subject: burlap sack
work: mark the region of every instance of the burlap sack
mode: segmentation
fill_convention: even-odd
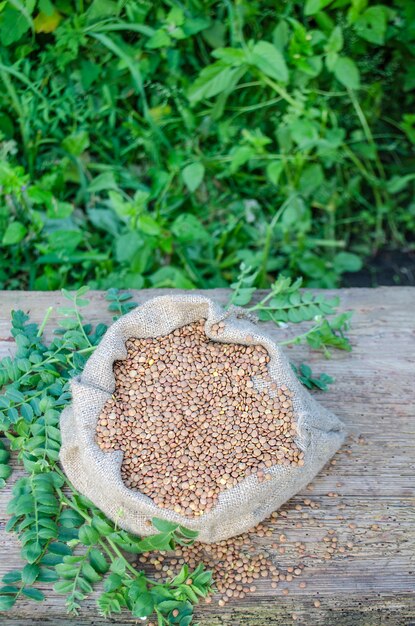
[[[145,522],[154,517],[175,521],[191,529],[198,530],[201,542],[215,542],[242,533],[255,526],[311,481],[316,474],[337,450],[342,443],[345,433],[343,424],[336,416],[318,404],[298,381],[281,349],[262,329],[245,319],[240,318],[236,311],[230,314],[206,297],[198,295],[167,295],[152,299],[115,322],[107,331],[101,342],[87,363],[81,376],[72,381],[72,405],[64,410],[61,417],[62,444],[60,458],[64,470],[75,487],[121,527],[138,535],[150,535],[155,531]],[[120,470],[122,459],[122,451],[103,452],[95,442],[95,430],[98,417],[105,403],[115,388],[113,369],[114,361],[126,358],[125,340],[131,337],[143,338],[163,335],[202,318],[206,319],[206,334],[214,341],[247,344],[247,336],[253,337],[251,343],[262,344],[270,354],[269,372],[278,386],[285,384],[294,393],[293,404],[298,430],[297,444],[305,454],[303,467],[276,465],[271,468],[272,480],[260,482],[252,474],[234,487],[222,492],[215,507],[209,512],[198,518],[190,519],[167,509],[159,509],[149,497],[126,487],[121,479]],[[225,330],[219,337],[210,333],[211,326],[225,319]]]

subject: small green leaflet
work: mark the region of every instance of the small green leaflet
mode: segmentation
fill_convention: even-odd
[[[339,57],[334,65],[333,71],[336,78],[346,87],[352,89],[358,89],[360,85],[360,76],[359,71],[355,62],[351,58],[347,57]]]
[[[254,45],[250,58],[250,62],[265,74],[274,79],[283,83],[288,83],[288,71],[286,63],[280,51],[271,43],[264,41],[260,41]]]
[[[200,185],[203,180],[205,172],[205,168],[203,164],[199,162],[200,163],[193,163],[186,166],[182,171],[182,177],[184,182],[186,186],[190,192],[194,192]]]

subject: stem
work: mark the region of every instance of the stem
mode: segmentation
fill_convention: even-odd
[[[105,537],[105,539],[111,547],[115,554],[125,562],[126,566],[134,575],[135,576],[137,575],[137,571],[129,562],[124,556],[119,549],[109,537]]]
[[[375,154],[375,161],[381,176],[385,181],[385,172],[382,164],[379,158],[378,153],[376,142],[374,140],[370,127],[368,123],[365,115],[355,94],[353,90],[348,90],[350,99],[351,99],[352,103],[360,122],[368,143],[373,147]]]
[[[243,44],[243,38],[241,29],[240,25],[235,17],[234,12],[234,8],[232,4],[229,0],[224,0],[224,3],[227,8],[229,16],[230,27],[231,43],[234,48],[239,44]]]
[[[44,318],[39,328],[37,333],[37,337],[41,337],[42,335],[47,322],[53,310],[53,306],[49,306],[45,314]]]
[[[262,80],[281,96],[282,100],[283,99],[297,110],[303,110],[300,104],[292,98],[286,90],[275,82],[266,76],[262,74]]]
[[[369,183],[372,189],[376,207],[376,216],[375,239],[375,247],[377,248],[380,246],[383,235],[383,230],[382,226],[383,222],[383,202],[379,191],[373,183],[374,181],[375,175],[373,171],[368,171],[352,150],[347,145],[343,144],[343,149],[353,162],[367,182]]]
[[[72,582],[72,591],[71,591],[68,596],[68,600],[71,596],[73,597],[77,590],[78,581],[80,574],[82,570],[82,566],[86,561],[87,557],[88,557],[92,547],[90,545],[82,556],[82,559],[76,564],[78,565],[77,572]]]
[[[43,369],[41,368],[46,364],[60,363],[60,361],[54,358],[58,353],[66,347],[66,342],[56,350],[52,355],[48,356],[45,360],[40,363],[34,364],[33,368],[27,372],[22,375],[20,379],[20,385],[22,384],[22,380],[26,377],[34,374],[39,373],[39,368]],[[41,390],[42,392],[49,387],[44,388],[46,389]]]
[[[39,519],[38,510],[37,499],[36,494],[34,498],[33,496],[33,507],[34,515],[35,527],[35,531],[38,544],[39,542]],[[30,477],[30,482],[31,490],[34,495],[35,491],[33,484],[33,474],[31,474]]]
[[[251,311],[253,311],[264,308],[263,305],[275,295],[272,291],[259,302],[257,304],[247,308],[246,310]]]
[[[355,94],[354,91],[349,89],[349,96],[360,122],[368,144],[372,147],[375,157],[375,163],[380,178],[384,183],[386,203],[389,199],[389,195],[386,190],[386,177],[382,162],[380,160],[376,142],[375,141],[372,132],[365,115]],[[373,192],[376,204],[376,215],[375,238],[375,248],[378,249],[382,243],[383,235],[383,202],[381,192],[373,185]]]
[[[114,553],[125,562],[126,566],[136,577],[137,571],[128,561],[122,554],[119,549],[109,537],[105,537],[104,539],[99,540],[100,545],[104,548],[107,553],[109,552],[107,548],[105,548],[103,542],[106,541],[110,546]],[[91,522],[92,518],[72,500],[65,495],[61,489],[57,489],[61,499],[63,501],[71,508],[79,514],[89,523]],[[56,468],[55,471],[64,478],[66,483],[75,495],[81,495],[70,485],[69,485],[65,476],[62,471],[58,468]]]
[[[74,301],[75,307],[75,313],[78,324],[81,331],[85,339],[89,345],[89,346],[93,348],[92,344],[88,336],[85,331],[84,327],[82,323],[82,320],[77,303],[77,298],[76,296]]]
[[[274,227],[277,222],[285,209],[288,202],[291,198],[283,203],[274,216],[270,223],[267,227],[266,235],[261,265],[259,272],[259,285],[260,287],[264,286],[266,274],[266,266],[268,258],[271,245],[271,241]]]
[[[307,336],[316,330],[320,329],[320,323],[319,323],[304,333],[298,335],[293,338],[279,343],[278,345],[282,346],[286,345],[297,344],[301,343]]]
[[[90,347],[82,349],[77,351],[78,354],[82,354],[91,352],[95,350],[96,346],[92,345]]]
[[[30,156],[29,140],[24,123],[26,117],[25,112],[13,84],[6,71],[0,68],[0,76],[6,88],[19,121],[20,133],[22,138],[23,146],[29,168],[29,173],[31,177],[33,173],[32,168],[32,160]]]

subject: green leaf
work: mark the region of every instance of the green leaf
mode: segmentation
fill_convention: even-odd
[[[343,32],[340,26],[336,26],[332,31],[328,40],[326,47],[326,52],[340,52],[343,47]]]
[[[31,405],[29,404],[23,404],[20,408],[20,412],[25,421],[29,423],[33,420],[34,416],[34,412]]]
[[[92,520],[92,527],[97,530],[99,534],[106,536],[113,532],[113,526],[106,521],[97,516],[95,516]]]
[[[116,257],[118,262],[123,263],[131,262],[134,258],[140,251],[144,250],[144,242],[141,236],[137,233],[133,232],[130,232],[120,236],[116,240]]]
[[[152,517],[152,523],[155,528],[160,532],[172,532],[176,530],[178,528],[179,524],[165,520],[154,517],[153,519]]]
[[[250,302],[256,290],[255,286],[251,288],[239,288],[238,293],[232,296],[232,303],[237,306],[244,306]]]
[[[44,600],[45,599],[45,595],[44,594],[41,590],[34,588],[27,588],[27,587],[22,589],[22,593],[26,596],[31,599],[39,602]]]
[[[292,228],[298,224],[307,224],[307,208],[302,198],[298,196],[294,196],[287,202],[286,206],[282,215],[281,222],[284,226],[288,228]]]
[[[71,203],[53,200],[47,210],[47,214],[49,218],[54,219],[64,219],[70,216],[74,210],[74,206]]]
[[[385,37],[387,25],[387,8],[381,5],[375,5],[367,8],[357,19],[354,23],[354,28],[357,34],[362,38],[372,43],[381,45],[385,43]]]
[[[347,252],[340,252],[334,257],[333,264],[335,269],[338,273],[349,272],[356,272],[361,269],[363,264],[361,258],[355,254]]]
[[[123,576],[125,572],[126,568],[125,560],[121,557],[117,557],[111,564],[110,566],[110,570],[116,574],[120,575],[118,576]]]
[[[16,601],[16,599],[15,595],[2,595],[0,592],[0,612],[6,611],[12,608]]]
[[[171,39],[165,30],[159,29],[150,37],[146,43],[146,48],[151,49],[156,49],[171,46]]]
[[[88,191],[91,193],[97,193],[104,190],[117,190],[118,186],[113,172],[112,171],[108,171],[101,174],[94,178],[88,186]]]
[[[137,601],[142,594],[147,592],[147,584],[146,579],[144,575],[140,575],[135,579],[133,580],[129,588],[128,595],[129,599],[133,602]]]
[[[317,143],[319,137],[318,128],[314,122],[308,119],[302,118],[298,118],[293,121],[290,127],[290,132],[293,139],[296,142],[300,149],[309,149]]]
[[[18,243],[23,240],[23,239],[27,233],[27,229],[21,222],[15,221],[10,223],[7,227],[2,239],[2,244],[7,246],[10,245],[14,245]]]
[[[50,544],[48,550],[53,554],[63,555],[63,556],[72,554],[72,550],[71,549],[66,543],[62,542],[55,541]]]
[[[218,59],[231,66],[240,66],[246,62],[246,53],[242,48],[220,47],[213,51],[211,55]]]
[[[7,480],[12,473],[12,469],[9,465],[5,464],[0,464],[0,479]]]
[[[67,152],[76,157],[79,157],[89,146],[89,137],[87,131],[81,131],[70,134],[62,141],[62,146]]]
[[[123,580],[121,576],[115,573],[111,573],[104,581],[104,589],[106,592],[110,592],[115,590],[119,588],[122,583]]]
[[[150,592],[145,592],[135,601],[132,607],[132,613],[133,617],[137,617],[140,618],[150,616],[154,609],[154,601],[152,596]]]
[[[205,169],[202,163],[197,162],[187,165],[182,171],[182,177],[184,182],[188,189],[191,193],[195,191],[200,185],[204,177]]]
[[[40,568],[38,565],[34,564],[26,564],[23,569],[22,572],[22,581],[27,585],[32,585],[33,583],[37,578],[40,572]]]
[[[30,543],[22,549],[22,556],[30,563],[34,563],[40,556],[42,552],[42,546],[39,541],[35,541],[34,543]]]
[[[143,87],[141,75],[139,69],[139,64],[137,64],[133,56],[127,53],[109,37],[101,32],[100,33],[91,31],[90,30],[89,35],[97,40],[106,48],[118,57],[126,66],[130,70],[131,77],[137,92],[142,95],[143,93]]]
[[[86,579],[87,581],[91,583],[95,583],[101,580],[101,576],[93,567],[90,563],[87,562],[83,562],[81,570],[83,575]]]
[[[407,188],[409,183],[415,180],[415,174],[411,173],[403,176],[394,175],[391,179],[387,181],[386,186],[389,193],[394,194],[398,193]]]
[[[313,15],[317,13],[323,9],[326,6],[332,2],[332,0],[307,0],[304,7],[304,14],[307,16]]]
[[[37,579],[40,582],[54,582],[58,580],[58,576],[55,570],[47,567],[42,567],[41,566],[39,575]]]
[[[6,391],[6,397],[10,399],[14,402],[20,403],[25,401],[25,397],[23,393],[17,389],[13,387],[9,386]]]
[[[77,583],[80,590],[85,594],[87,594],[92,593],[93,589],[92,585],[84,578],[80,577],[77,579]]]
[[[140,215],[137,221],[137,226],[138,230],[148,235],[156,237],[156,236],[160,236],[161,232],[161,228],[157,221],[153,217],[148,214]]]
[[[171,534],[156,534],[158,535],[153,535],[144,539],[140,543],[140,547],[142,551],[163,550],[167,550],[171,549]]]
[[[99,533],[93,528],[85,523],[79,530],[79,539],[83,544],[87,546],[96,544],[99,539]]]
[[[22,571],[20,570],[12,570],[3,575],[2,581],[3,583],[8,584],[21,581],[22,577]]]
[[[204,241],[208,239],[208,234],[199,219],[192,214],[188,213],[183,213],[174,220],[171,229],[172,233],[180,243],[187,243],[200,241]]]
[[[89,556],[90,562],[92,566],[97,572],[101,574],[105,574],[109,569],[109,565],[103,553],[95,548],[90,551]]]
[[[173,580],[173,584],[177,586],[183,583],[188,577],[189,573],[189,569],[187,565],[185,565],[187,564],[183,565],[179,573]]]
[[[71,580],[62,580],[57,582],[56,582],[54,586],[53,587],[54,591],[59,594],[66,594],[73,590],[73,581]]]
[[[337,79],[341,83],[348,88],[353,89],[358,89],[360,85],[360,76],[359,71],[355,63],[351,58],[347,57],[339,57],[336,62],[333,69],[334,74]]]
[[[179,526],[178,531],[179,533],[188,539],[196,539],[199,533],[198,531],[192,530],[187,528],[183,526]]]
[[[17,9],[13,7],[11,2],[3,5],[3,11],[1,15],[0,28],[0,40],[3,46],[8,46],[20,40],[25,33],[34,25],[27,10],[18,11]]]
[[[159,602],[157,605],[157,610],[161,611],[163,613],[168,613],[177,608],[178,604],[178,600],[166,600]]]
[[[260,41],[254,45],[250,59],[251,63],[268,76],[280,82],[287,83],[289,78],[288,71],[284,58],[279,50],[272,44],[266,41]]]
[[[112,17],[117,10],[117,4],[112,0],[93,0],[91,4],[86,13],[88,23],[98,20],[99,18]]]
[[[284,169],[283,161],[279,160],[280,161],[272,161],[267,165],[266,170],[266,174],[268,179],[273,185],[277,186],[279,182],[280,177]]]
[[[191,103],[195,103],[206,98],[211,98],[231,88],[233,84],[233,80],[240,74],[240,68],[232,68],[226,65],[222,62],[217,62],[203,69],[188,91],[188,98]]]

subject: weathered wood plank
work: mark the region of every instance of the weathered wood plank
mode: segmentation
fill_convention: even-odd
[[[314,481],[314,491],[300,494],[286,505],[287,519],[280,518],[273,523],[275,537],[284,532],[288,538],[285,555],[275,552],[275,561],[282,568],[300,562],[295,546],[297,540],[306,545],[305,571],[301,579],[308,585],[302,590],[296,581],[286,585],[290,595],[282,595],[283,584],[273,590],[268,579],[260,580],[255,593],[221,608],[214,604],[200,608],[199,617],[201,626],[285,626],[291,623],[320,626],[373,625],[408,626],[415,624],[415,513],[414,482],[415,456],[415,395],[414,391],[415,355],[415,288],[381,288],[373,290],[351,289],[331,292],[340,296],[343,310],[355,309],[351,333],[353,353],[335,353],[330,363],[299,345],[289,350],[293,362],[308,361],[316,371],[329,371],[337,380],[329,392],[316,394],[320,400],[345,420],[353,436],[336,457],[336,464],[327,466]],[[62,597],[48,594],[47,602],[39,604],[20,602],[11,613],[3,615],[0,622],[4,626],[35,623],[62,626],[72,623],[82,626],[105,623],[97,614],[91,597],[78,618],[65,617]],[[13,343],[9,330],[9,310],[20,308],[29,312],[34,320],[40,322],[48,306],[58,307],[65,304],[61,294],[48,292],[33,293],[1,292],[0,297],[0,356],[13,353]],[[19,564],[19,548],[13,537],[4,532],[5,510],[10,493],[9,486],[0,493],[0,574]],[[341,543],[353,542],[353,548],[328,561],[322,558],[321,539],[329,527],[335,530]],[[111,321],[102,293],[93,292],[84,316],[91,321]],[[145,290],[134,294],[136,301],[141,302],[166,290]],[[293,330],[267,326],[277,340],[288,337]],[[204,292],[223,304],[229,295],[225,289]],[[136,623],[124,614],[106,622],[117,624]],[[320,508],[295,509],[307,497]],[[275,539],[258,539],[257,544],[266,547]],[[54,328],[55,316],[53,312],[46,331]],[[312,601],[321,599],[321,608],[315,608]],[[339,497],[328,497],[334,491]],[[304,520],[303,511],[310,515]],[[356,524],[354,531],[348,524]]]

